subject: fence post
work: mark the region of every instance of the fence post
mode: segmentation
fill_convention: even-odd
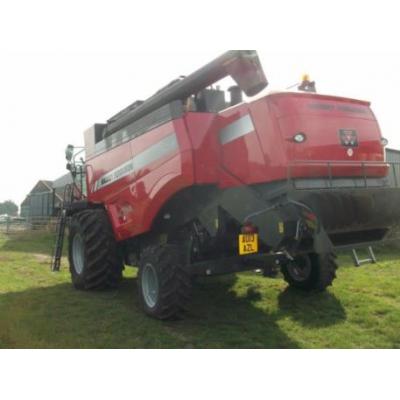
[[[7,236],[9,234],[10,226],[11,219],[9,215],[7,215],[6,220],[6,232]]]

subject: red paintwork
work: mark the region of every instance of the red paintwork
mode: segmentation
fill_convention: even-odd
[[[244,103],[217,114],[189,112],[181,118],[163,125],[131,141],[92,158],[87,161],[88,201],[104,204],[109,214],[117,240],[124,240],[148,231],[161,208],[174,194],[189,186],[210,184],[225,188],[243,184],[247,185],[286,179],[290,170],[291,176],[302,177],[329,176],[327,161],[342,162],[341,166],[333,166],[330,173],[334,176],[361,176],[364,172],[369,176],[385,176],[387,172],[378,124],[367,102],[336,97],[304,93],[279,93],[266,96],[250,103]],[[139,154],[171,133],[176,132],[179,150],[148,165],[140,172],[121,179],[97,191],[93,191],[94,182],[101,176]],[[255,130],[221,146],[219,139],[219,131],[249,113],[251,117]],[[338,132],[340,128],[357,130],[359,145],[354,150],[354,155],[349,157],[347,149],[341,145]],[[305,132],[307,141],[298,145],[291,140],[297,132]],[[360,162],[377,162],[363,168]],[[314,161],[314,165],[303,165]]]

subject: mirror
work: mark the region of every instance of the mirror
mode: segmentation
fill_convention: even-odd
[[[74,148],[74,146],[73,145],[69,145],[66,147],[65,154],[67,161],[71,161],[73,156]]]

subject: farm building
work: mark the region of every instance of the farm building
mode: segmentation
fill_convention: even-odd
[[[30,199],[28,194],[22,203],[21,202],[20,209],[20,216],[24,218],[26,218],[29,216],[30,210]]]
[[[29,217],[38,217],[51,216],[53,212],[53,206],[54,200],[53,198],[52,181],[40,180],[29,193]]]
[[[61,205],[64,189],[66,185],[72,182],[71,175],[68,173],[57,179],[54,182],[45,180],[39,180],[21,204],[21,216],[22,216],[28,219],[42,217],[48,217],[55,216]]]
[[[399,187],[400,185],[400,150],[388,149],[387,148],[386,155],[386,160],[391,163],[395,163],[395,164],[391,166],[390,172],[389,175],[390,185],[395,187]]]
[[[56,197],[55,202],[55,206],[57,209],[60,205],[60,201],[62,201],[64,193],[65,186],[72,183],[72,178],[70,173],[68,173],[58,178],[58,179],[52,182],[52,188],[54,189]]]

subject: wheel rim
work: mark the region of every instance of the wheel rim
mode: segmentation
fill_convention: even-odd
[[[312,269],[311,262],[308,256],[297,256],[293,261],[289,262],[287,266],[287,270],[290,275],[294,280],[298,282],[302,282],[306,281],[309,277]]]
[[[76,234],[73,239],[72,246],[72,251],[73,265],[76,272],[79,276],[82,272],[84,267],[84,245],[83,240],[80,234]]]
[[[154,308],[158,300],[159,292],[159,285],[158,280],[157,273],[153,265],[147,263],[144,267],[142,275],[142,286],[143,296],[147,306],[150,308]]]

